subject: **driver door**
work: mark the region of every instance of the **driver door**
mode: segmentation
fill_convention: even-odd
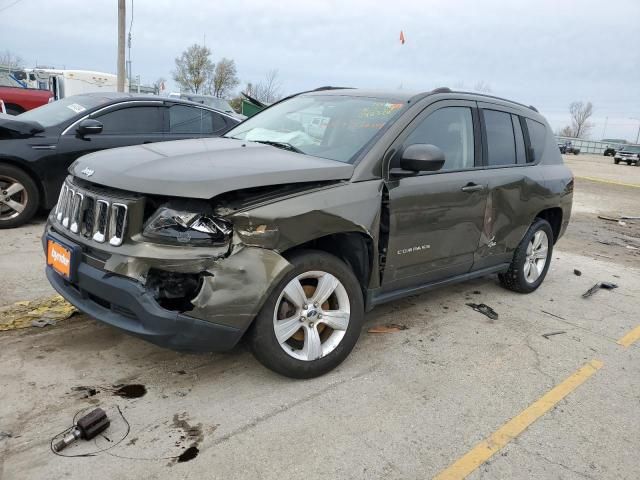
[[[484,213],[487,197],[487,181],[477,169],[481,164],[481,150],[479,121],[475,101],[441,101],[431,105],[421,112],[391,147],[398,153],[392,157],[387,173],[386,183],[389,194],[389,237],[385,271],[382,283],[382,291],[390,291],[423,285],[466,273],[471,269],[484,223]],[[413,175],[393,177],[389,170],[400,166],[400,155],[405,148],[413,144],[433,144],[445,153],[445,163],[441,170],[434,172],[421,172]]]

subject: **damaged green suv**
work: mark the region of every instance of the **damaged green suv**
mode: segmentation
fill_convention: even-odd
[[[562,161],[549,125],[534,108],[489,96],[440,89],[418,94],[325,88],[287,98],[233,128],[222,138],[194,139],[121,148],[88,154],[74,163],[48,221],[43,241],[47,256],[47,277],[55,289],[79,309],[101,321],[162,346],[185,350],[223,351],[232,348],[244,335],[261,363],[281,374],[301,378],[319,376],[340,364],[354,347],[363,325],[364,314],[376,305],[454,282],[496,273],[504,286],[517,292],[530,293],[540,285],[549,269],[553,245],[567,228],[572,204],[573,177]]]

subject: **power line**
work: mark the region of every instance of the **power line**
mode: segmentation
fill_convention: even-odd
[[[15,0],[14,2],[4,7],[0,8],[0,12],[5,10],[15,5],[21,1],[22,0]]]

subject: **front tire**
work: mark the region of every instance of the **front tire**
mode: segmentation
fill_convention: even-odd
[[[37,186],[30,176],[22,170],[11,165],[0,164],[0,229],[13,228],[23,224],[30,220],[37,211],[39,204],[39,192]]]
[[[293,378],[311,378],[320,376],[338,366],[349,354],[357,342],[364,319],[364,310],[362,292],[359,283],[350,267],[334,256],[321,251],[301,250],[288,258],[293,268],[276,286],[255,320],[248,334],[249,343],[256,358],[266,367],[285,376]]]
[[[538,218],[531,226],[516,249],[508,271],[499,275],[499,280],[504,287],[510,290],[521,293],[530,293],[536,290],[541,284],[546,276],[551,261],[553,248],[553,233],[550,225],[546,220]]]
[[[616,159],[614,159],[614,164],[616,164],[616,165],[620,163],[620,160]]]

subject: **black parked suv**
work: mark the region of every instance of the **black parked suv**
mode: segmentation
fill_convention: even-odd
[[[188,138],[216,136],[238,124],[241,120],[209,107],[182,100],[120,93],[96,93],[72,96],[15,116],[0,114],[0,229],[15,227],[25,223],[33,216],[39,207],[50,208],[54,205],[70,164],[79,157],[90,152],[116,147]]]
[[[619,151],[615,153],[614,158],[614,163],[617,164],[621,162],[625,162],[630,165],[640,166],[640,146],[625,146]]]
[[[191,350],[228,350],[245,335],[257,357],[265,366],[290,377],[313,377],[331,370],[346,358],[360,334],[366,312],[380,304],[455,282],[496,273],[509,290],[525,293],[536,291],[548,272],[554,245],[569,223],[574,182],[571,172],[564,166],[549,124],[535,109],[495,97],[440,89],[418,94],[326,88],[293,96],[273,105],[229,131],[224,137],[113,149],[84,156],[73,164],[42,238],[47,255],[47,276],[54,288],[79,309],[104,322],[162,346]]]
[[[572,154],[577,155],[580,153],[580,149],[578,147],[574,147],[572,142],[570,141],[560,141],[562,142],[558,142],[558,147],[560,151],[561,154]]]

